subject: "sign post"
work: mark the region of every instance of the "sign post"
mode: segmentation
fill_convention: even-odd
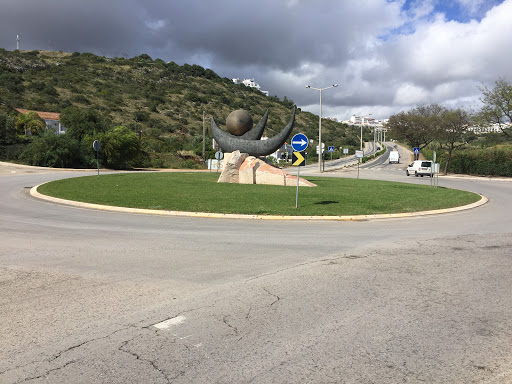
[[[292,165],[298,166],[297,175],[296,203],[295,209],[299,208],[298,207],[298,197],[300,174],[300,167],[305,165],[304,151],[307,147],[309,143],[308,138],[304,134],[300,133],[293,136],[292,141],[292,148],[296,151],[292,153]]]
[[[356,150],[355,152],[355,156],[358,160],[358,172],[357,179],[359,179],[359,166],[361,159],[362,157],[363,159],[364,153],[362,150]]]
[[[99,141],[97,140],[96,139],[93,143],[93,148],[96,152],[97,168],[97,173],[99,177],[99,151],[101,146]]]
[[[433,151],[433,160],[431,164],[431,169],[430,182],[432,188],[433,184],[434,184],[435,186],[435,182],[433,183],[434,180],[432,179],[435,177],[435,173],[436,155],[436,151]]]
[[[215,158],[217,159],[217,173],[219,172],[220,164],[220,160],[224,159],[223,158],[223,152],[219,151],[218,150],[215,154]]]
[[[418,160],[419,159],[420,149],[419,147],[414,147],[413,150],[414,156],[414,160]]]
[[[329,146],[328,148],[328,152],[330,152],[330,160],[332,160],[332,155],[334,151],[334,146]]]

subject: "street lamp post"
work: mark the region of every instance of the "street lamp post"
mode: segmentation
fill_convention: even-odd
[[[360,149],[362,152],[363,148],[363,127],[364,123],[365,115],[361,115],[361,123],[360,130],[361,128],[360,137]],[[369,114],[366,116],[370,116],[373,114]]]
[[[332,84],[334,85],[328,87],[322,88],[316,88],[309,86],[311,85],[306,85],[306,89],[307,88],[313,89],[319,91],[320,95],[320,103],[319,122],[319,172],[322,172],[322,160],[323,154],[322,145],[321,130],[322,110],[322,91],[323,91],[330,88],[337,87],[338,87],[338,84]]]

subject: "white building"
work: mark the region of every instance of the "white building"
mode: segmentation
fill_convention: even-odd
[[[254,81],[254,78],[241,80],[238,78],[233,78],[232,81],[236,84],[242,84],[249,87],[254,88],[255,88],[267,96],[269,95],[269,92],[268,91],[264,91],[259,88],[261,88],[259,84]]]
[[[360,116],[354,115],[348,120],[342,122],[348,125],[354,125],[361,126],[361,125],[379,128],[383,128],[383,122],[367,116]]]
[[[499,124],[492,124],[486,127],[478,126],[472,126],[468,127],[468,131],[473,132],[476,134],[495,133],[501,133],[503,127],[503,129],[512,128],[512,124],[511,123],[507,123],[505,124],[501,124],[501,128]]]
[[[59,113],[32,111],[29,110],[18,108],[15,110],[22,114],[26,114],[30,112],[36,112],[40,118],[45,122],[47,129],[55,129],[56,134],[63,134],[66,132],[66,128],[60,123],[60,115]]]

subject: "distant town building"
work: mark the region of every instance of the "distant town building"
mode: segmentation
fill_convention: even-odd
[[[60,114],[58,113],[47,112],[33,111],[25,109],[19,108],[15,108],[19,113],[26,114],[30,112],[34,112],[45,122],[47,129],[54,129],[57,134],[63,134],[66,132],[66,128],[60,123]]]
[[[349,120],[346,120],[342,122],[348,125],[354,125],[361,126],[361,125],[379,128],[383,127],[385,121],[378,120],[370,117],[353,115]]]
[[[249,87],[254,88],[255,88],[267,96],[269,96],[269,93],[270,92],[261,90],[261,88],[259,84],[254,81],[254,78],[241,80],[238,78],[233,78],[232,81],[236,84],[242,84]]]
[[[479,126],[470,126],[468,127],[468,131],[473,132],[476,134],[497,133],[501,133],[503,127],[503,129],[512,128],[512,123],[507,123],[503,124],[492,124],[490,125],[485,127]]]

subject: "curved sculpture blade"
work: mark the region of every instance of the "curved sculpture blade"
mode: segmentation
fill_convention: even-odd
[[[257,125],[247,132],[239,137],[243,139],[252,140],[260,140],[263,134],[267,121],[269,113],[268,109],[267,109],[264,115],[258,123]]]
[[[238,150],[242,153],[247,153],[253,156],[266,156],[271,154],[278,150],[283,145],[290,134],[293,128],[295,117],[295,108],[294,108],[289,122],[285,128],[277,135],[267,140],[250,140],[229,134],[220,129],[216,124],[214,118],[211,119],[211,127],[214,139],[225,152],[232,152]]]

